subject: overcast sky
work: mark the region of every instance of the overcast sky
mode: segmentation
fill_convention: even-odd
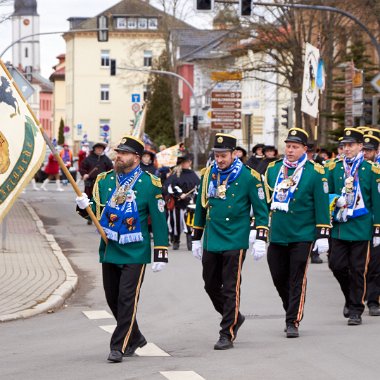
[[[93,17],[119,2],[118,0],[62,0],[58,1],[52,0],[37,0],[37,11],[40,17],[40,32],[61,31],[65,31],[69,29],[69,24],[67,20],[70,17]],[[41,72],[43,76],[48,78],[53,71],[52,67],[58,63],[56,57],[65,52],[65,44],[63,38],[59,34],[55,35],[40,36]],[[0,24],[0,53],[11,44],[12,40],[11,22],[7,21]],[[186,19],[187,22],[199,27],[202,16],[194,14],[192,17]],[[0,6],[0,14],[9,14],[13,12],[13,6],[10,7]],[[11,48],[2,58],[4,62],[11,61]],[[160,0],[152,0],[152,4],[156,3]],[[188,3],[192,6],[192,1],[184,0]]]

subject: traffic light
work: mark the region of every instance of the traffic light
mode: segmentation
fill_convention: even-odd
[[[368,97],[363,99],[364,102],[363,107],[363,117],[364,125],[372,125],[373,117],[373,99],[372,97]]]
[[[116,74],[116,61],[115,59],[111,59],[110,62],[110,74],[111,76],[115,76]]]
[[[183,122],[179,123],[179,140],[183,140],[184,136],[184,126],[185,126]]]
[[[280,108],[285,112],[283,114],[282,112],[281,118],[285,120],[281,122],[281,125],[285,126],[287,129],[292,128],[292,111],[290,106],[286,106],[288,107],[284,107]]]
[[[97,34],[97,38],[99,42],[107,42],[108,40],[108,36],[109,32],[108,27],[108,20],[107,16],[103,15],[99,15],[97,19],[97,30],[98,28]]]
[[[251,16],[252,14],[253,7],[252,2],[252,0],[239,0],[239,4],[240,14],[242,16]]]
[[[199,116],[195,115],[193,117],[193,130],[198,130],[198,117]]]
[[[214,6],[214,0],[195,0],[195,7],[197,11],[212,11]]]

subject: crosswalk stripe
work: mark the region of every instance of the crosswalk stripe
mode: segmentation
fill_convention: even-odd
[[[167,357],[171,355],[167,353],[161,349],[156,345],[153,343],[148,343],[145,346],[136,350],[136,355],[140,356],[161,357]],[[103,325],[98,327],[111,334],[112,334],[116,326],[117,325]]]
[[[154,357],[166,357],[171,356],[156,345],[153,343],[148,343],[145,346],[136,350],[136,354],[139,356],[144,356],[149,357],[147,356]]]
[[[104,310],[94,310],[92,311],[82,311],[85,316],[89,319],[106,319],[113,318],[113,316],[108,312]]]
[[[205,380],[205,379],[193,371],[165,371],[159,373],[169,380]]]

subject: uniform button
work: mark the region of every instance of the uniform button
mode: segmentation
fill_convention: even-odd
[[[298,188],[297,186],[295,190],[298,190]]]
[[[111,187],[110,189],[109,187],[108,191],[112,191]]]
[[[293,211],[290,211],[291,214],[293,214]]]
[[[365,170],[365,167],[362,167],[362,170]]]
[[[295,200],[297,199],[293,199],[293,202],[297,201]]]
[[[342,178],[343,177],[339,177],[340,181]]]
[[[233,197],[236,195],[232,194],[232,198]]]
[[[226,221],[229,221],[229,218],[226,218]]]
[[[236,181],[235,185],[237,186],[238,184]]]
[[[209,206],[210,210],[213,206]]]
[[[229,208],[231,208],[230,204],[228,207]]]
[[[116,178],[112,176],[112,177],[109,178],[113,180],[114,178]]]
[[[139,178],[138,182],[142,182],[141,178],[140,180]]]

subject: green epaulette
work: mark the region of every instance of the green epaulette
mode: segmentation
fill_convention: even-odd
[[[207,169],[207,167],[205,167],[200,170],[200,175],[203,176],[204,176],[205,173]]]
[[[318,172],[320,174],[325,174],[325,170],[323,166],[321,164],[317,163],[312,160],[308,161],[313,164],[314,168],[314,170]]]
[[[372,164],[371,169],[375,174],[380,174],[380,164],[379,166],[376,162],[376,164]]]
[[[151,181],[154,186],[161,188],[162,186],[161,179],[156,176],[148,172],[145,172],[151,177]]]
[[[257,179],[259,181],[261,181],[261,177],[259,173],[255,170],[254,169],[250,169],[251,175]]]

